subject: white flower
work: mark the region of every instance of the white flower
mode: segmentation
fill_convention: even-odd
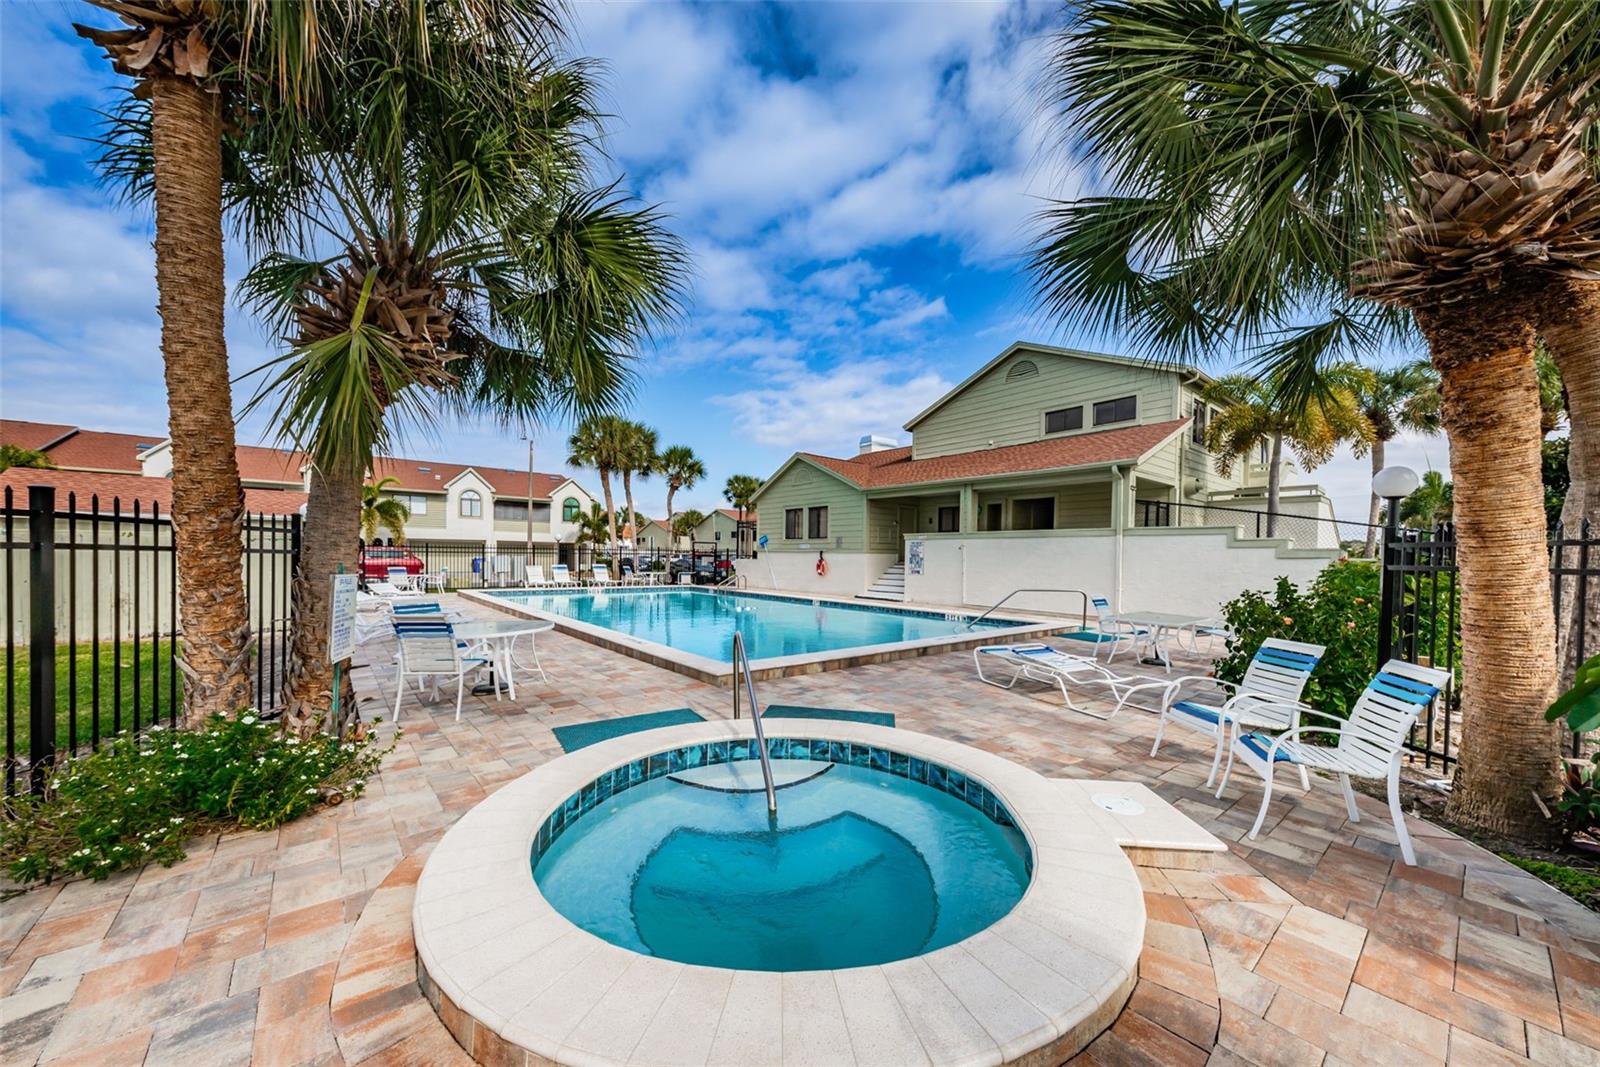
[[[305,793],[308,795],[314,795],[319,791],[314,787],[305,789]]]
[[[299,738],[291,736],[286,739],[286,744],[292,746],[297,746],[300,742]]]
[[[257,721],[254,715],[247,714],[241,718],[241,722],[247,725],[254,723]]]
[[[133,794],[136,790],[134,786],[129,786],[124,789],[125,794]]]

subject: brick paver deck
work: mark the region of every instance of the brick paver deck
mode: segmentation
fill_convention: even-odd
[[[763,701],[893,711],[900,725],[989,749],[1052,776],[1139,778],[1231,845],[1211,871],[1141,869],[1149,919],[1138,987],[1118,1022],[1077,1060],[1097,1064],[1600,1064],[1600,917],[1479,848],[1421,820],[1411,821],[1421,866],[1400,864],[1383,805],[1362,796],[1362,822],[1348,823],[1336,785],[1322,780],[1307,795],[1286,787],[1258,841],[1243,840],[1259,804],[1259,783],[1243,771],[1219,801],[1201,786],[1210,754],[1185,730],[1149,758],[1154,716],[1131,710],[1105,723],[1070,713],[1043,687],[1007,692],[975,682],[969,654],[952,654],[762,683]],[[366,797],[274,831],[195,841],[183,864],[33,891],[0,905],[0,1064],[119,1065],[466,1064],[417,986],[410,942],[410,895],[429,848],[447,826],[499,785],[560,754],[551,726],[688,705],[710,718],[729,715],[729,693],[556,634],[540,644],[551,682],[523,688],[516,704],[473,697],[459,725],[448,705],[404,704],[402,738]],[[367,718],[384,716],[395,695],[387,671],[355,671]],[[386,663],[391,652],[377,642],[362,649],[367,663]]]

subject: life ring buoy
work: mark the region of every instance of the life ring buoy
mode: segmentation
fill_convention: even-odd
[[[825,560],[819,557],[815,569],[817,576],[826,576],[828,572],[828,566]]]

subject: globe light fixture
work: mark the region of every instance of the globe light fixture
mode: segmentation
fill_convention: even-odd
[[[1390,466],[1383,469],[1373,477],[1372,486],[1374,493],[1381,498],[1392,500],[1407,497],[1419,487],[1420,479],[1417,473],[1409,467],[1401,466]]]

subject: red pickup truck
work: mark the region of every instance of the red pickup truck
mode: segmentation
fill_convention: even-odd
[[[370,580],[386,580],[390,568],[404,568],[408,575],[415,575],[424,571],[424,563],[419,557],[403,547],[374,547],[365,549],[362,555],[360,567],[363,578]]]

